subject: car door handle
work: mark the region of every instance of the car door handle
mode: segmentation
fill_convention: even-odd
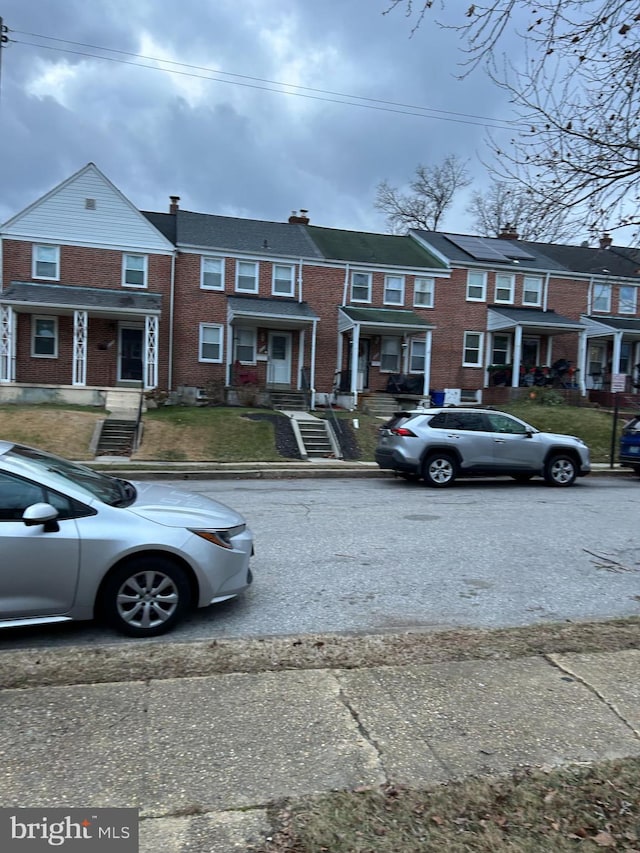
[[[498,443],[505,443],[507,439],[497,438],[493,440],[495,441],[493,442]]]

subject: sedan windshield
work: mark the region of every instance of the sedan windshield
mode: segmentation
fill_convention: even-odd
[[[102,501],[113,506],[128,506],[135,498],[135,487],[126,481],[104,475],[89,468],[28,447],[14,445],[4,456],[15,465],[19,473],[41,482],[42,474],[61,479],[60,488],[64,488],[65,483],[70,483]]]

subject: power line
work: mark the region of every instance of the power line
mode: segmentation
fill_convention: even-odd
[[[10,38],[10,42],[69,54],[87,57],[184,76],[280,94],[301,97],[308,99],[424,118],[431,118],[501,130],[514,130],[514,123],[492,119],[482,116],[362,96],[277,81],[154,57],[146,56],[141,54],[16,30],[10,32],[36,38],[91,49],[84,51]],[[110,56],[104,56],[91,52],[93,50],[105,51],[165,65],[179,66],[177,68],[165,68]],[[238,79],[229,80],[208,76],[220,74]],[[289,91],[271,88],[275,85],[302,91]],[[206,74],[194,73],[203,70]],[[188,71],[179,69],[193,69]],[[242,81],[256,81],[251,83]],[[257,85],[261,83],[270,85]]]

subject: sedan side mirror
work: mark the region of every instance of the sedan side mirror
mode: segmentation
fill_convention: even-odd
[[[59,514],[57,509],[50,504],[41,502],[32,505],[26,508],[22,517],[23,521],[26,526],[32,526],[43,525],[46,532],[56,532],[59,528],[57,520]]]

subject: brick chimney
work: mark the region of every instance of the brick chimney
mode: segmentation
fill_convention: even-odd
[[[601,235],[599,243],[601,249],[607,249],[611,246],[613,242],[612,237],[606,232]]]
[[[171,195],[170,197],[169,214],[176,214],[179,209],[179,205],[180,197],[175,195]]]
[[[501,239],[514,240],[518,240],[519,236],[515,227],[511,223],[507,223],[502,227],[498,237]]]
[[[298,211],[294,210],[287,221],[291,224],[302,224],[307,225],[311,221],[307,215],[309,211],[301,208],[298,215]]]

